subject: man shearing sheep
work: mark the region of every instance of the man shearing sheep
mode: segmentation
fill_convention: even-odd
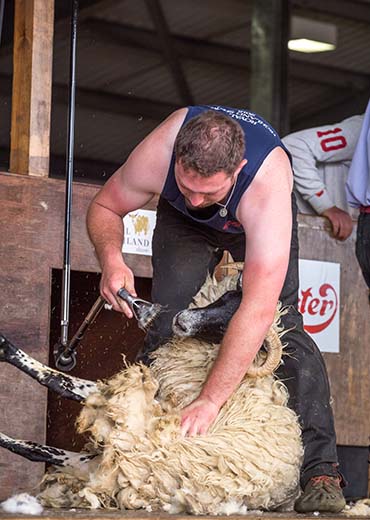
[[[148,354],[172,335],[171,325],[173,314],[187,306],[203,283],[208,272],[212,273],[226,249],[236,261],[244,261],[242,301],[229,324],[217,358],[198,398],[182,411],[182,431],[185,436],[205,433],[216,417],[220,409],[240,382],[259,349],[272,322],[278,300],[291,307],[282,324],[288,331],[284,338],[292,355],[287,357],[278,372],[290,391],[290,405],[300,417],[305,453],[301,474],[302,494],[295,504],[296,512],[338,512],[346,505],[341,489],[342,478],[338,471],[335,433],[328,380],[323,359],[313,340],[304,332],[302,317],[298,311],[298,244],[295,201],[292,193],[293,177],[290,158],[276,131],[259,116],[249,111],[218,106],[192,106],[175,111],[134,149],[127,160],[107,182],[90,205],[88,216],[88,229],[102,268],[101,294],[116,310],[132,316],[128,306],[116,296],[122,286],[135,295],[134,275],[122,258],[123,216],[142,207],[156,195],[160,195],[153,241],[153,300],[169,307],[171,312],[160,314],[147,335],[141,360],[148,361]]]

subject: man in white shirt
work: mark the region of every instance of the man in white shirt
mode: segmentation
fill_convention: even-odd
[[[344,240],[350,236],[353,226],[353,220],[358,213],[349,207],[345,191],[345,185],[350,165],[360,133],[364,115],[356,115],[337,123],[303,130],[288,135],[281,140],[292,155],[294,179],[294,190],[297,198],[298,208],[301,213],[316,214],[326,217],[330,221],[333,239]]]

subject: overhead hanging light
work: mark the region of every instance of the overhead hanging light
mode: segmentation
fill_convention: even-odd
[[[291,21],[291,36],[288,42],[288,49],[299,52],[310,53],[330,51],[334,50],[336,48],[337,36],[337,28],[334,24],[318,21],[297,16],[292,16]]]

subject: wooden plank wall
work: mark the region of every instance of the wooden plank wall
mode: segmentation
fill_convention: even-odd
[[[52,268],[62,268],[63,257],[64,201],[64,183],[56,180],[5,174],[0,174],[0,198],[2,202],[2,215],[0,229],[2,244],[0,255],[0,330],[13,342],[42,362],[47,362],[49,353],[50,273]],[[339,354],[325,354],[331,382],[339,444],[366,446],[369,441],[370,422],[369,351],[366,339],[370,337],[369,308],[365,286],[354,255],[354,235],[344,243],[337,242],[328,236],[323,219],[316,217],[300,216],[301,258],[341,262],[341,350]],[[0,374],[0,430],[11,436],[41,442],[45,441],[46,391],[29,378],[11,366],[3,365]],[[97,190],[96,186],[75,184],[72,227],[72,269],[95,272],[99,270],[85,227],[85,216],[88,204]],[[20,490],[30,490],[39,480],[43,471],[42,465],[28,462],[1,449],[0,460],[0,499]],[[136,276],[151,277],[150,258],[127,254],[126,259],[133,269]]]
[[[2,242],[0,250],[0,330],[12,342],[43,363],[48,363],[49,352],[50,288],[51,268],[63,268],[64,200],[64,182],[56,180],[0,173],[0,198],[2,205],[2,214],[0,224],[0,234]],[[6,364],[2,364],[0,374],[0,431],[13,437],[45,442],[46,390],[16,369]],[[85,185],[75,183],[73,193],[71,266],[75,270],[98,272],[99,268],[85,228],[85,218],[87,207],[97,190],[97,186]],[[0,448],[0,500],[20,490],[30,490],[42,477],[43,465],[28,462]],[[150,257],[124,256],[136,276],[151,277]]]
[[[356,229],[345,242],[335,240],[329,236],[325,218],[306,215],[299,215],[299,222],[300,258],[335,262],[340,263],[341,268],[340,281],[340,317],[340,354],[325,353],[324,358],[327,365],[331,385],[337,432],[337,438],[338,444],[360,446],[368,446],[370,441],[370,351],[368,343],[370,336],[370,310],[367,287],[363,279],[355,254],[355,243]]]

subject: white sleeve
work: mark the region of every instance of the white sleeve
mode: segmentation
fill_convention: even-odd
[[[339,163],[350,161],[354,152],[363,116],[355,116],[345,120],[341,123],[303,130],[289,135],[282,139],[284,144],[292,155],[295,188],[312,207],[316,213],[321,214],[327,209],[335,205],[328,193],[327,188],[319,174],[318,165],[322,163]]]

